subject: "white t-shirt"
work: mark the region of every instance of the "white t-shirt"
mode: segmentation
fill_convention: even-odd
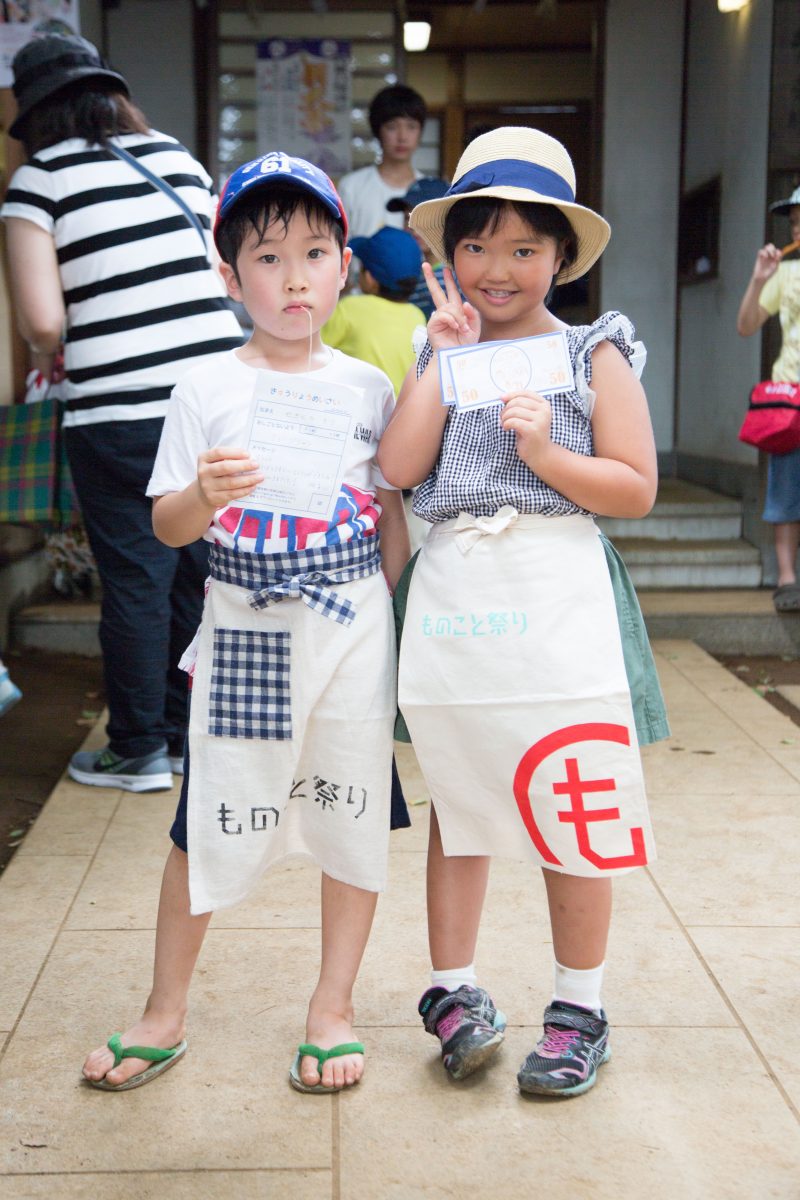
[[[331,522],[229,505],[216,510],[204,538],[208,541],[245,552],[272,553],[338,543],[374,534],[382,510],[375,500],[377,487],[393,489],[383,478],[376,463],[377,446],[394,408],[394,393],[388,377],[375,367],[329,348],[331,358],[325,366],[307,374],[313,378],[350,387],[359,395],[360,405],[352,437],[346,449],[344,475],[334,517]],[[185,373],[173,391],[147,493],[151,498],[182,490],[197,478],[198,453],[215,446],[247,447],[258,371],[231,351],[217,355],[202,366]]]
[[[388,212],[385,204],[391,199],[404,196],[411,185],[391,186],[385,183],[374,164],[349,173],[341,178],[337,187],[348,219],[349,237],[361,236],[370,237],[385,225],[404,229],[404,211]],[[420,178],[419,172],[414,170],[414,179]]]

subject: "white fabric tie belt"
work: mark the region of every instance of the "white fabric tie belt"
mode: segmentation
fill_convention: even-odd
[[[492,516],[475,516],[462,512],[457,519],[453,528],[456,544],[461,553],[466,555],[480,539],[488,535],[496,535],[503,532],[517,521],[520,515],[517,509],[509,505],[504,505]]]

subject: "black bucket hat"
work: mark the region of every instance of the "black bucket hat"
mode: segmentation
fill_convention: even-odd
[[[94,45],[78,35],[49,34],[35,37],[18,51],[13,60],[12,67],[14,77],[13,90],[17,102],[18,114],[8,131],[11,136],[20,139],[25,118],[33,107],[62,88],[80,79],[94,77],[112,79],[125,94],[129,94],[128,84],[122,75],[108,68]]]

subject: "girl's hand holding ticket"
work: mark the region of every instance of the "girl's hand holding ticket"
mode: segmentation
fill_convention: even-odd
[[[469,302],[462,299],[449,268],[445,267],[443,273],[446,291],[442,289],[429,263],[423,262],[423,272],[435,309],[429,320],[427,328],[428,338],[434,350],[473,345],[479,341],[481,324],[479,314]]]
[[[264,478],[264,472],[243,448],[215,447],[201,453],[198,457],[198,467],[197,484],[203,500],[215,510],[225,505],[244,499]]]
[[[541,467],[543,457],[547,455],[552,447],[551,434],[552,412],[550,402],[538,393],[527,391],[521,391],[501,397],[503,407],[500,413],[500,424],[506,430],[513,431],[516,435],[517,453],[524,463],[537,474],[537,466]]]

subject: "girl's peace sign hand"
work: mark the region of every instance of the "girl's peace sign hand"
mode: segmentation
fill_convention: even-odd
[[[481,324],[478,312],[469,302],[462,299],[449,268],[444,268],[445,291],[440,285],[430,264],[423,261],[423,274],[435,307],[427,326],[428,338],[434,350],[473,345],[479,341]]]

